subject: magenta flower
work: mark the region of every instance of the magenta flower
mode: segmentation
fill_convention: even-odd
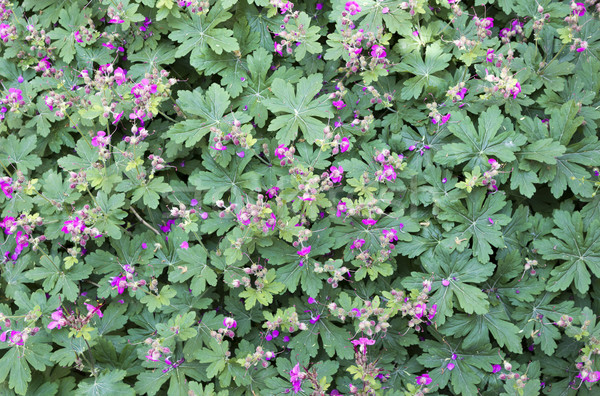
[[[386,57],[387,53],[386,55],[385,47],[377,45],[373,45],[371,48],[371,56],[375,58],[381,59]]]
[[[585,15],[586,11],[586,9],[585,4],[581,3],[575,3],[575,5],[572,12],[574,16],[575,15],[581,16]]]
[[[286,154],[289,150],[290,149],[284,146],[286,145],[280,144],[275,151],[275,155],[281,160],[283,160],[286,156]]]
[[[311,315],[311,319],[308,321],[312,324],[314,324],[318,322],[320,318],[321,315],[319,313],[316,317],[312,317]]]
[[[98,131],[95,137],[92,138],[91,144],[95,147],[103,147],[108,143],[105,143],[106,138],[105,140],[106,133],[103,131]]]
[[[447,368],[450,372],[451,371],[455,368],[455,364],[451,362],[449,364],[448,362]]]
[[[397,235],[397,231],[395,229],[387,230],[383,229],[382,232],[385,238],[389,240],[391,242],[398,241]]]
[[[187,241],[183,241],[180,245],[180,248],[187,250],[189,247],[189,245]]]
[[[123,294],[128,285],[126,276],[122,275],[124,276],[113,277],[110,284],[113,288],[117,287],[119,295]]]
[[[79,219],[79,217],[77,217],[73,220],[68,220],[64,222],[64,225],[61,230],[66,234],[68,234],[78,229],[80,233],[81,232],[86,228],[84,221]]]
[[[52,321],[48,324],[47,328],[50,329],[58,328],[59,329],[67,323],[65,318],[64,318],[62,310],[59,309],[51,314]]]
[[[447,279],[443,279],[442,282],[441,282],[444,287],[448,287],[450,283],[451,282]]]
[[[517,95],[517,94],[521,92],[521,88],[520,83],[517,82],[515,85],[515,87],[510,90],[510,93],[513,94],[513,99],[516,99]]]
[[[494,49],[488,49],[487,52],[486,57],[486,61],[490,63],[493,62],[495,56],[494,53]]]
[[[420,303],[422,304],[417,304],[414,309],[415,315],[416,318],[421,319],[422,316],[426,313],[427,309],[426,304]]]
[[[103,314],[100,309],[101,307],[101,305],[97,306],[94,306],[90,304],[86,303],[84,303],[88,311],[88,315],[94,316],[92,315],[96,314],[100,317],[103,317]]]
[[[311,250],[311,246],[310,245],[306,247],[303,247],[301,250],[297,251],[297,254],[300,256],[305,256],[309,254]]]
[[[366,354],[366,346],[369,345],[373,345],[375,344],[375,340],[366,338],[367,337],[361,337],[360,339],[351,341],[354,346],[356,347],[358,346],[360,351],[364,354]]]
[[[127,76],[126,78],[127,71],[119,67],[113,71],[115,72],[113,73],[115,82],[120,86],[121,85],[127,81]]]
[[[337,209],[336,216],[339,217],[340,217],[342,213],[346,213],[347,209],[347,206],[345,202],[340,201],[337,205]]]
[[[468,89],[466,88],[462,88],[456,95],[462,100],[464,100],[464,97],[468,91]]]
[[[366,219],[364,219],[363,218],[362,223],[368,226],[375,225],[377,222],[377,220],[370,218]]]
[[[501,371],[501,365],[497,364],[496,364],[494,365],[493,366],[492,373],[496,373]]]
[[[340,100],[332,102],[333,106],[338,110],[343,108],[347,106],[346,105],[342,100]]]
[[[362,11],[361,7],[360,6],[357,2],[353,1],[348,1],[350,2],[346,2],[345,6],[345,10],[350,13],[351,16],[353,16]]]
[[[353,241],[353,243],[350,248],[353,249],[360,249],[364,245],[365,241],[364,239],[357,239]]]
[[[225,317],[223,320],[223,326],[228,329],[233,329],[237,327],[237,323],[234,318],[230,317]]]
[[[294,393],[298,393],[302,391],[301,386],[304,376],[301,376],[300,369],[300,365],[298,362],[292,369],[289,373],[290,377],[290,382],[291,382]]]
[[[6,342],[7,338],[7,334],[9,333],[8,338],[9,342],[13,343],[13,344],[21,346],[24,345],[24,341],[22,336],[22,332],[18,331],[10,330],[11,331],[8,330],[0,334],[0,341],[2,342]]]
[[[340,150],[340,152],[344,153],[345,152],[349,149],[350,145],[349,140],[347,137],[345,137],[341,139]]]
[[[83,42],[83,38],[82,40],[81,35],[79,31],[75,31],[74,34],[74,35],[76,42],[81,43]]]
[[[420,385],[429,385],[432,381],[428,374],[422,374],[421,376],[417,376],[416,379],[417,384]]]
[[[12,178],[7,178],[5,179],[1,179],[0,182],[0,188],[7,198],[10,199],[13,197],[12,194],[13,190],[12,185]]]
[[[429,313],[428,318],[429,320],[433,320],[437,312],[437,304],[433,304],[431,308],[429,309]]]
[[[331,172],[330,178],[332,182],[337,183],[341,182],[343,175],[343,169],[341,166],[337,167],[333,166],[329,168]]]
[[[278,193],[280,189],[279,188],[275,186],[276,187],[271,187],[271,188],[267,190],[267,195],[270,197],[268,198],[272,198],[276,196],[277,196]]]
[[[309,297],[308,299],[308,303],[311,304],[316,303],[316,301],[313,297]]]

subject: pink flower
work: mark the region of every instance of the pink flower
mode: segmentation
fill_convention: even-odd
[[[353,241],[353,243],[350,248],[353,249],[360,249],[364,245],[365,241],[364,239],[357,239]]]
[[[194,207],[198,205],[198,200],[194,198],[194,199],[191,200],[190,203],[191,206]]]
[[[429,385],[432,381],[428,374],[422,374],[421,376],[417,376],[416,379],[417,384],[420,385]]]
[[[450,372],[451,371],[455,368],[455,364],[451,362],[449,364],[448,362],[447,368]]]
[[[450,119],[451,115],[450,113],[449,113],[442,117],[439,123],[439,125],[443,125],[444,124]],[[433,124],[437,124],[438,123],[436,119],[435,118],[431,120]]]
[[[389,240],[390,242],[397,241],[398,241],[397,235],[397,231],[394,229],[387,230],[383,229],[382,232],[385,238]]]
[[[91,144],[95,147],[100,147],[98,146],[104,147],[106,144],[103,139],[106,135],[107,134],[103,131],[98,131],[95,137],[93,138],[92,139]]]
[[[126,78],[127,71],[123,69],[120,67],[119,67],[113,72],[115,82],[120,86],[121,85],[127,81],[127,76]]]
[[[497,364],[496,364],[494,365],[493,366],[492,373],[496,373],[501,371],[501,365]]]
[[[340,100],[332,102],[333,106],[338,110],[343,108],[347,106],[346,105],[342,100]]]
[[[290,382],[291,382],[294,393],[297,393],[302,391],[301,386],[304,376],[300,376],[300,365],[298,362],[289,373],[290,377]]]
[[[187,241],[183,241],[180,245],[180,248],[187,250],[189,247],[189,245]]]
[[[316,302],[316,301],[313,297],[309,297],[308,299],[308,303],[311,304],[317,303]]]
[[[0,341],[5,342],[6,342],[7,337],[7,333],[9,333],[8,340],[9,338],[9,342],[13,343],[13,344],[21,346],[24,345],[24,341],[22,336],[22,332],[18,331],[10,330],[10,334],[8,329],[7,330],[0,335]]]
[[[79,31],[75,31],[74,34],[74,35],[76,42],[81,43],[83,42],[83,38],[82,40],[81,35]]]
[[[429,309],[429,313],[428,318],[429,320],[433,320],[437,312],[437,304],[433,304],[431,308]]]
[[[289,150],[290,149],[284,146],[286,145],[280,144],[275,151],[275,155],[281,160],[283,160],[286,156],[286,154]]]
[[[94,306],[90,304],[86,303],[84,303],[88,311],[88,315],[94,316],[92,315],[96,314],[100,317],[103,317],[103,314],[100,309],[101,307],[101,305],[97,306]]]
[[[420,303],[422,304],[417,304],[414,309],[415,315],[416,318],[421,319],[422,316],[426,313],[427,309],[426,304],[424,304]]]
[[[119,295],[123,294],[128,285],[126,276],[119,276],[117,277],[113,277],[110,284],[113,288],[117,287]]]
[[[225,317],[223,320],[223,326],[228,329],[235,328],[237,327],[237,323],[234,318],[230,317]]]
[[[585,4],[581,3],[575,3],[575,6],[573,8],[573,12],[572,10],[573,15],[583,16],[586,12],[586,9]]]
[[[61,230],[66,234],[68,234],[78,229],[81,232],[86,228],[85,223],[77,217],[73,220],[68,220],[64,222],[64,225]]]
[[[316,317],[312,317],[311,315],[311,319],[308,321],[312,324],[314,324],[318,322],[320,318],[320,314],[319,313]]]
[[[509,92],[513,94],[513,99],[516,99],[517,95],[517,94],[521,92],[521,87],[519,82],[518,81],[515,85],[515,87]]]
[[[383,7],[381,11],[383,13],[381,14],[385,14],[389,13],[389,8],[387,7]]]
[[[349,148],[350,147],[349,138],[347,137],[345,137],[341,139],[340,150],[342,153],[346,152]]]
[[[448,287],[450,283],[450,281],[446,279],[443,279],[442,282],[441,282],[444,287]]]
[[[311,250],[311,246],[310,245],[306,247],[303,247],[301,250],[297,251],[297,254],[300,256],[305,256],[309,254]]]
[[[465,95],[468,91],[468,89],[466,88],[462,88],[456,95],[462,100],[464,100],[464,97]]]
[[[101,45],[112,50],[116,49],[115,48],[115,47],[112,43],[108,42],[110,43],[104,43]]]
[[[377,45],[373,45],[371,48],[371,56],[375,58],[381,59],[386,57],[386,54],[385,47]]]
[[[66,325],[66,320],[63,316],[63,314],[62,310],[57,310],[51,314],[51,318],[54,319],[48,324],[47,329],[52,329],[56,328],[61,329],[62,326]]]
[[[113,18],[108,21],[108,23],[112,23],[119,24],[124,23],[124,20],[123,20],[119,18]]]
[[[377,222],[377,220],[370,218],[366,219],[364,219],[363,218],[362,223],[368,226],[375,225]]]
[[[491,63],[492,62],[493,62],[495,56],[494,53],[494,49],[488,49],[487,52],[486,57],[486,61]]]
[[[280,189],[279,188],[275,186],[267,190],[267,195],[270,197],[268,198],[272,198],[277,195]]]
[[[346,2],[345,6],[345,10],[349,12],[351,16],[353,16],[362,11],[361,7],[360,6],[357,2],[353,1],[348,1],[350,2]]]
[[[342,213],[346,213],[347,209],[347,206],[345,202],[340,201],[337,205],[337,208],[336,217],[340,217]]]
[[[331,166],[330,171],[331,171],[330,178],[332,182],[337,183],[341,182],[343,175],[343,169],[340,165],[340,167]]]
[[[356,347],[358,346],[360,351],[364,354],[366,354],[366,346],[369,345],[373,345],[375,344],[375,340],[366,338],[367,337],[361,337],[360,339],[351,341],[354,346]]]
[[[13,191],[12,184],[12,178],[8,178],[4,179],[0,179],[0,187],[2,191],[8,199],[10,199],[14,196],[11,195]]]

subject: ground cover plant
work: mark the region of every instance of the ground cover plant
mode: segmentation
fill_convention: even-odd
[[[600,323],[600,222],[598,121],[600,117],[600,3],[545,0],[406,0],[309,1],[236,0],[0,0],[0,173],[0,252],[0,394],[5,395],[425,395],[592,395],[600,393]]]

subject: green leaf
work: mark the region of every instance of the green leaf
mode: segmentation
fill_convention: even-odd
[[[312,144],[318,139],[323,138],[325,125],[321,119],[333,117],[333,113],[327,95],[316,96],[322,88],[323,78],[321,74],[313,74],[306,78],[300,79],[295,90],[293,85],[281,79],[274,79],[271,88],[274,98],[263,101],[272,113],[279,114],[269,125],[268,131],[278,131],[276,138],[282,144],[288,144],[296,139],[299,130],[301,130],[306,141]]]
[[[31,170],[41,165],[41,160],[39,156],[35,154],[31,154],[36,148],[37,139],[35,134],[20,140],[17,139],[16,135],[12,134],[5,138],[0,139],[0,159],[5,166],[14,165],[19,170],[26,174]]]
[[[487,262],[492,252],[491,245],[500,248],[505,246],[500,227],[509,223],[510,219],[507,215],[499,213],[506,204],[501,194],[488,195],[486,189],[477,188],[466,197],[466,208],[460,200],[449,201],[445,200],[440,201],[441,212],[438,217],[442,220],[451,221],[456,224],[445,236],[445,246],[462,250],[467,246],[468,241],[472,239],[472,248],[476,257],[483,263]]]
[[[142,297],[140,301],[148,306],[149,312],[153,312],[160,307],[165,306],[170,304],[170,299],[176,295],[176,291],[172,289],[170,285],[163,286],[163,287],[158,295],[152,294],[147,294]]]
[[[445,53],[438,41],[426,47],[425,60],[423,60],[419,52],[415,51],[407,55],[400,64],[394,67],[393,71],[407,72],[417,76],[411,78],[404,82],[404,87],[401,94],[403,100],[407,100],[412,98],[417,99],[421,94],[423,89],[440,86],[445,83],[442,78],[432,75],[435,73],[444,70],[448,67],[448,61],[452,58],[451,54]]]
[[[128,373],[124,370],[116,370],[110,371],[106,370],[97,377],[86,379],[80,382],[76,391],[75,390],[75,395],[80,396],[90,396],[117,395],[125,396],[130,395],[135,395],[134,389],[129,385],[123,382],[123,380]]]
[[[461,112],[453,114],[448,126],[453,135],[462,141],[462,143],[453,143],[445,145],[441,150],[436,153],[434,160],[442,164],[454,165],[469,161],[467,167],[472,168],[478,166],[483,169],[489,168],[488,159],[492,158],[507,162],[515,160],[514,152],[525,143],[525,138],[511,130],[507,130],[502,114],[498,107],[492,106],[482,113],[476,130],[470,118]]]
[[[548,281],[546,290],[553,291],[566,290],[573,282],[580,293],[587,293],[591,283],[590,270],[596,277],[600,277],[600,220],[596,219],[592,221],[585,234],[581,213],[576,211],[571,213],[557,209],[554,213],[554,222],[558,228],[552,230],[553,237],[547,237],[534,241],[534,246],[546,260],[560,260],[560,264],[552,270],[551,277]]]

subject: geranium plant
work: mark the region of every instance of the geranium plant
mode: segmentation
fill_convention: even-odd
[[[592,395],[600,392],[600,332],[595,313],[600,311],[600,144],[598,137],[600,78],[600,1],[541,0],[464,1],[458,0],[359,0],[355,1],[199,0],[0,0],[0,209],[0,393],[24,395],[425,395]]]

